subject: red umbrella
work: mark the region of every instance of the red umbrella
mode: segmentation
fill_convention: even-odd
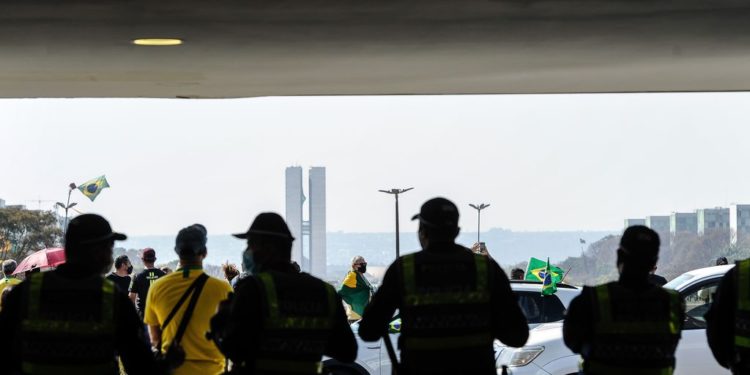
[[[64,248],[48,248],[46,249],[40,250],[26,257],[17,267],[13,274],[18,274],[37,268],[46,268],[55,267],[66,262]]]

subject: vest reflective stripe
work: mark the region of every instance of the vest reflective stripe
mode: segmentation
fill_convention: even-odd
[[[71,335],[70,340],[75,340],[75,337],[114,334],[114,303],[115,299],[114,284],[108,280],[102,280],[102,311],[101,322],[70,321],[46,319],[40,313],[40,307],[42,303],[42,292],[46,278],[52,277],[45,273],[37,273],[31,275],[29,282],[29,295],[27,309],[27,317],[21,321],[22,331],[37,335]],[[35,375],[53,374],[58,375],[76,374],[85,375],[116,374],[118,369],[112,353],[112,359],[104,362],[83,365],[63,363],[52,365],[26,360],[22,362],[23,373]]]
[[[670,334],[674,335],[678,334],[679,320],[680,298],[678,293],[671,290],[667,290],[670,294],[670,316],[669,321],[665,322],[654,321],[652,322],[618,322],[613,319],[609,295],[608,284],[600,285],[595,288],[598,301],[598,305],[600,316],[600,320],[595,329],[596,333],[607,334],[636,334],[649,335]]]
[[[665,289],[669,294],[670,301],[669,306],[670,312],[668,320],[662,321],[632,322],[614,320],[612,312],[612,306],[609,289],[609,284],[604,284],[595,287],[596,300],[599,313],[599,321],[594,326],[594,335],[608,335],[647,339],[651,336],[679,335],[679,312],[681,308],[681,301],[678,293],[674,291]],[[646,375],[671,375],[673,371],[673,366],[661,367],[645,367],[625,368],[608,364],[602,360],[592,359],[585,359],[582,364],[586,374],[602,374],[623,375],[636,373]]]
[[[738,289],[737,302],[738,310],[735,319],[734,342],[735,346],[745,349],[750,349],[750,331],[746,328],[750,323],[750,260],[745,260],[738,262],[737,266],[738,272]]]
[[[314,317],[281,315],[275,284],[271,275],[267,273],[261,273],[256,276],[263,285],[267,299],[269,317],[264,323],[264,327],[268,329],[291,329],[314,330],[324,330],[331,329],[333,325],[335,306],[335,292],[331,286],[325,284],[326,290],[328,306],[328,315],[321,317]]]
[[[739,310],[747,311],[750,312],[750,260],[743,260],[737,265],[739,274],[738,275],[738,306]]]
[[[46,273],[36,273],[31,275],[29,282],[29,293],[28,320],[33,326],[41,324],[51,326],[58,326],[65,331],[67,325],[71,324],[75,326],[82,324],[80,333],[100,333],[101,329],[90,329],[86,327],[96,328],[101,325],[107,326],[111,326],[114,321],[115,284],[105,278],[102,282],[102,319],[103,323],[75,322],[49,321],[42,318],[39,312],[39,307],[42,300],[42,288]]]
[[[94,322],[89,323],[85,322],[76,322],[38,319],[36,320],[24,320],[22,323],[22,327],[24,331],[31,332],[46,333],[48,332],[73,334],[82,336],[87,335],[98,335],[107,332],[112,332],[113,326],[111,322],[102,323]]]
[[[85,365],[48,365],[36,363],[22,362],[22,371],[26,374],[39,374],[62,375],[91,375],[114,374],[118,373],[119,370],[115,364]]]
[[[488,271],[488,262],[486,257],[475,255],[474,259],[476,283],[474,291],[462,292],[437,292],[421,293],[417,291],[416,276],[415,253],[402,257],[402,269],[405,291],[404,300],[407,307],[415,307],[447,305],[477,304],[489,303],[490,299]],[[410,350],[422,350],[455,349],[471,347],[480,347],[490,345],[494,338],[488,333],[482,333],[459,336],[417,337],[403,337],[403,347]]]
[[[415,262],[415,253],[402,257],[402,271],[405,287],[404,303],[408,306],[440,305],[482,303],[486,303],[490,301],[490,294],[488,288],[488,266],[487,259],[482,256],[474,256],[476,275],[476,285],[474,291],[466,292],[444,292],[422,293],[417,292],[415,272],[416,267]]]
[[[418,338],[412,337],[408,338],[404,338],[403,344],[406,348],[416,350],[426,350],[449,349],[453,349],[486,345],[492,342],[494,338],[489,334],[478,334],[474,335],[449,337],[432,337]]]
[[[264,371],[273,372],[297,373],[308,374],[312,373],[321,374],[323,369],[323,366],[321,362],[309,362],[289,360],[281,360],[259,359],[256,362],[256,368],[262,372]]]
[[[586,373],[589,374],[614,375],[631,375],[635,374],[642,375],[673,375],[673,368],[667,368],[646,369],[642,368],[627,368],[611,366],[599,362],[591,363],[587,360],[586,367]]]
[[[750,338],[736,335],[734,338],[734,342],[736,346],[739,346],[745,348],[750,348]]]

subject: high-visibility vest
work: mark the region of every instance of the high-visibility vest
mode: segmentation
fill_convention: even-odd
[[[264,305],[268,313],[263,322],[264,333],[261,338],[260,351],[255,362],[256,373],[289,374],[322,374],[322,365],[320,361],[327,342],[327,338],[334,325],[336,301],[336,293],[333,287],[321,281],[320,286],[325,289],[325,299],[320,306],[314,300],[312,303],[323,309],[316,308],[318,314],[305,314],[285,312],[280,306],[284,301],[279,301],[277,284],[272,273],[265,272],[255,275],[265,295]],[[303,295],[295,295],[295,291],[284,295],[294,295],[296,301],[304,301],[311,302],[311,296]],[[316,360],[301,360],[300,357],[317,358]]]
[[[59,277],[53,272],[31,274],[29,281],[29,290],[27,301],[27,312],[21,323],[22,340],[22,370],[24,374],[39,375],[95,375],[118,374],[119,371],[115,357],[114,337],[115,333],[114,283],[102,278],[96,281],[100,284],[84,285]],[[90,295],[93,300],[97,294],[101,294],[100,313],[98,319],[92,318],[93,314],[77,317],[71,316],[61,303],[54,301],[54,295],[62,291],[70,292],[72,290],[79,296]],[[64,301],[71,303],[86,303],[84,298],[73,301]]]
[[[402,326],[401,349],[412,352],[427,352],[437,350],[468,349],[473,348],[491,348],[493,337],[490,331],[490,296],[488,261],[486,257],[472,254],[473,260],[473,273],[475,277],[475,285],[469,290],[449,290],[452,288],[436,288],[431,286],[417,285],[417,274],[416,253],[402,257],[402,271],[404,287],[402,316]],[[466,277],[469,275],[455,275],[459,277]]]
[[[593,329],[594,341],[590,344],[582,364],[583,372],[589,374],[623,375],[636,373],[642,375],[669,375],[673,374],[675,344],[680,334],[681,300],[678,293],[672,290],[658,288],[651,297],[656,298],[651,301],[639,299],[632,301],[636,303],[660,303],[667,308],[661,316],[656,316],[646,321],[639,319],[631,319],[621,314],[613,314],[613,307],[611,289],[616,283],[598,285],[594,289],[595,307],[598,311],[598,320],[595,320]]]
[[[740,365],[744,368],[750,368],[750,259],[740,261],[736,263],[737,272],[737,309],[735,314],[734,329],[734,337],[735,357],[738,359],[736,365]]]

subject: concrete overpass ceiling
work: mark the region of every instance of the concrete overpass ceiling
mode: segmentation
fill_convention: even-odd
[[[218,98],[302,95],[459,94],[615,92],[670,91],[723,91],[750,90],[750,2],[723,0],[622,0],[492,0],[246,0],[179,1],[117,0],[7,0],[0,3],[0,97],[93,97]],[[184,45],[171,47],[141,47],[129,43],[138,37],[173,37],[185,39]]]

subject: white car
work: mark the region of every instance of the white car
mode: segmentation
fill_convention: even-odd
[[[729,374],[728,370],[721,367],[717,364],[712,355],[706,339],[704,314],[708,311],[714,294],[721,278],[734,265],[703,268],[687,272],[668,283],[664,286],[678,291],[686,303],[686,319],[682,333],[682,337],[677,347],[675,375]],[[579,356],[573,353],[564,345],[562,337],[562,322],[541,324],[530,330],[529,339],[524,347],[516,349],[499,346],[499,354],[498,365],[508,365],[510,375],[561,375],[578,374]]]
[[[519,303],[529,323],[530,328],[538,329],[550,322],[557,322],[562,320],[568,305],[581,292],[578,288],[562,284],[558,284],[558,290],[555,295],[542,297],[541,292],[541,282],[511,281],[511,287],[517,296]],[[358,323],[353,323],[352,327],[357,337],[359,348],[357,359],[354,364],[343,364],[333,360],[324,361],[325,367],[330,373],[339,374],[374,375],[391,375],[391,362],[388,356],[387,351],[382,339],[378,342],[366,342],[360,339],[356,334],[358,327]],[[398,338],[400,327],[400,318],[395,318],[391,325],[391,333],[390,337],[395,349]],[[527,358],[535,359],[536,355],[531,355],[522,350],[510,355],[512,360],[518,361]],[[496,349],[496,359],[502,354]],[[496,348],[501,348],[500,343],[496,342]],[[505,350],[506,357],[510,352]],[[547,355],[552,353],[547,351]]]

